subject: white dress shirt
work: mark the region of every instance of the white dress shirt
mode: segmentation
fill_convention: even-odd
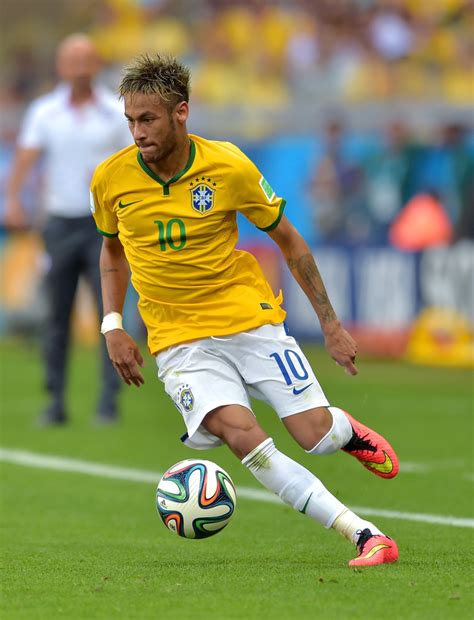
[[[47,94],[33,101],[26,114],[18,139],[18,146],[25,148],[41,149],[44,156],[43,206],[48,214],[64,217],[82,217],[90,214],[89,199],[89,184],[96,166],[113,153],[131,144],[132,140],[124,114],[123,105],[112,92],[102,87],[94,88],[93,97],[90,101],[79,106],[72,105],[70,87],[63,83]]]

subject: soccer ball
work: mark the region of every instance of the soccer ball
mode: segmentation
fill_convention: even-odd
[[[177,463],[167,470],[158,484],[156,495],[156,503],[159,514],[164,523],[171,531],[184,538],[195,539],[207,538],[222,530],[229,522],[234,512],[236,504],[236,494],[234,485],[228,473],[212,461],[187,459]]]

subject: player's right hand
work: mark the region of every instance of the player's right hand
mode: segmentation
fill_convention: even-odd
[[[114,329],[105,334],[106,343],[110,359],[117,372],[123,381],[128,385],[133,384],[138,387],[144,384],[144,379],[139,368],[144,366],[144,360],[136,343],[127,332],[122,329]]]

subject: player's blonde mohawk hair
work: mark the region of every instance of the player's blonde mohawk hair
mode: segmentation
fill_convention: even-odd
[[[127,94],[139,93],[148,95],[156,94],[167,104],[172,106],[181,101],[189,102],[190,78],[190,70],[174,57],[157,54],[153,55],[144,54],[134,59],[124,70],[122,79],[119,89],[119,94],[122,99]]]

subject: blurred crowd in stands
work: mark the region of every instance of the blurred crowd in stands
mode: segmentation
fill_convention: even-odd
[[[473,4],[470,0],[303,0],[265,2],[261,0],[217,0],[182,2],[147,0],[132,3],[121,0],[109,0],[96,31],[103,52],[109,61],[122,63],[129,55],[143,50],[158,41],[162,48],[187,60],[194,69],[194,96],[203,102],[222,105],[238,103],[271,106],[284,106],[290,101],[304,97],[318,97],[351,101],[384,100],[394,97],[424,99],[437,96],[456,103],[467,103],[472,95],[471,79]]]
[[[62,0],[31,0],[27,20],[18,14],[13,1],[5,3],[5,17],[13,19],[3,38],[3,74],[5,87],[0,91],[0,184],[4,184],[16,134],[25,106],[31,99],[51,87],[55,44],[67,32],[84,30],[93,36],[105,60],[104,80],[113,87],[117,86],[122,66],[138,53],[158,51],[179,56],[192,70],[192,109],[190,129],[205,135],[249,144],[274,140],[276,135],[295,134],[291,118],[298,116],[300,133],[305,133],[314,155],[305,157],[289,147],[286,158],[302,158],[302,197],[317,233],[313,239],[354,244],[386,240],[391,222],[413,196],[427,194],[444,206],[453,227],[453,238],[473,235],[473,175],[474,140],[468,114],[459,116],[459,109],[470,109],[473,97],[472,65],[474,12],[474,0]],[[379,122],[377,110],[388,110],[394,101],[408,101],[418,106],[418,118],[430,117],[430,104],[442,104],[441,118],[423,123],[400,115]],[[275,110],[285,111],[278,129],[271,119],[264,128],[256,120],[258,115],[270,117]],[[365,117],[364,128],[354,126],[351,115],[357,108]],[[27,198],[34,211],[36,194],[34,182]],[[258,162],[271,178],[271,160]]]
[[[394,97],[422,100],[434,98],[461,104],[470,103],[472,96],[472,68],[474,4],[471,0],[87,0],[70,1],[41,0],[31,3],[28,17],[6,31],[4,46],[11,55],[10,74],[17,95],[30,98],[40,89],[45,78],[44,70],[45,54],[67,30],[87,29],[95,38],[111,70],[119,68],[134,55],[154,49],[179,56],[193,68],[194,100],[214,105],[250,104],[268,106],[282,106],[304,97],[321,97],[333,100],[361,101],[388,100]],[[54,12],[51,23],[46,24],[44,17],[48,9]],[[57,25],[56,40],[52,36],[52,23]],[[39,20],[36,32],[34,16],[39,13]]]

